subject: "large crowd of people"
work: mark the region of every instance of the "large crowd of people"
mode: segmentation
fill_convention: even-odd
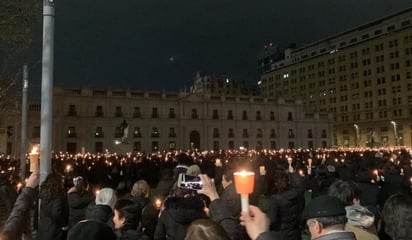
[[[412,232],[410,225],[412,214],[411,186],[412,182],[412,150],[404,148],[366,149],[357,148],[351,149],[342,149],[232,150],[204,151],[200,150],[118,154],[108,152],[95,154],[87,153],[79,154],[55,153],[52,159],[52,171],[41,184],[39,189],[39,172],[29,173],[29,166],[26,173],[27,179],[18,178],[19,161],[8,157],[0,158],[0,239],[31,239],[34,235],[38,240],[57,239],[115,239],[174,240],[193,239],[301,239],[303,234],[310,234],[312,239],[410,239]],[[255,189],[249,197],[249,212],[242,212],[240,196],[236,191],[233,173],[242,170],[254,171]],[[177,184],[179,174],[201,177],[202,188],[198,190],[183,188]]]

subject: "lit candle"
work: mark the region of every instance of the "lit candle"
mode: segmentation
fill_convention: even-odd
[[[162,205],[162,201],[160,199],[156,199],[155,201],[155,205],[156,209],[160,209]]]
[[[376,181],[379,181],[380,179],[379,174],[378,176],[378,171],[376,168],[373,172],[376,177]]]
[[[242,212],[249,212],[248,208],[249,204],[249,198],[248,194],[252,193],[254,188],[254,172],[247,172],[243,170],[243,171],[234,173],[234,177],[236,192],[241,195],[241,204]]]
[[[309,157],[308,162],[309,167],[311,167],[312,163],[312,159],[310,158]]]
[[[38,172],[39,170],[39,155],[37,147],[33,147],[33,148],[30,154],[29,152],[30,166],[30,172]]]
[[[65,171],[68,172],[70,172],[72,170],[72,166],[69,164],[67,165],[66,166]]]

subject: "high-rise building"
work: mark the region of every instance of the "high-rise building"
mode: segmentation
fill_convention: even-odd
[[[215,75],[201,74],[199,71],[193,79],[193,84],[190,90],[194,93],[204,93],[224,95],[248,95],[255,96],[259,95],[259,89],[256,85],[252,86],[248,85],[244,80],[240,80],[236,78],[228,76],[222,75]]]
[[[412,129],[412,9],[407,9],[399,12],[317,41],[299,48],[285,50],[283,59],[272,63],[270,67],[261,77],[258,82],[263,96],[270,97],[290,97],[302,100],[307,111],[328,112],[334,113],[334,144],[345,147],[354,146],[380,146],[411,145]]]
[[[72,89],[55,88],[53,98],[53,151],[59,151],[78,152],[83,151],[89,152],[118,151],[138,151],[183,150],[195,148],[202,149],[237,149],[241,147],[253,149],[308,148],[328,147],[331,145],[332,117],[327,113],[305,113],[302,102],[294,100],[265,98],[258,96],[248,96],[244,95],[230,96],[202,93],[145,92],[141,91],[80,88]],[[29,111],[28,137],[30,142],[34,144],[39,143],[40,137],[40,106],[36,104],[30,104]]]

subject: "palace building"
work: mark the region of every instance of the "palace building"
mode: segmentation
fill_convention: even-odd
[[[54,151],[81,152],[102,152],[106,150],[120,152],[201,149],[237,149],[243,147],[249,149],[312,148],[328,147],[331,145],[332,121],[331,115],[327,113],[306,113],[302,102],[296,100],[265,98],[258,96],[236,95],[212,95],[208,93],[178,92],[150,92],[126,90],[93,89],[87,88],[55,88],[53,95],[53,130],[52,139]],[[28,137],[31,144],[40,143],[40,104],[30,104],[29,111]]]

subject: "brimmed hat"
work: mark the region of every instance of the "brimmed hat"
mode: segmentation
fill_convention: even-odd
[[[312,199],[306,207],[302,215],[302,220],[304,220],[322,217],[341,216],[345,216],[346,214],[344,203],[339,199],[335,197],[331,196],[322,196]]]
[[[106,224],[90,220],[85,220],[87,221],[82,221],[76,224],[73,228],[69,230],[67,240],[116,240],[113,230],[107,225]]]

